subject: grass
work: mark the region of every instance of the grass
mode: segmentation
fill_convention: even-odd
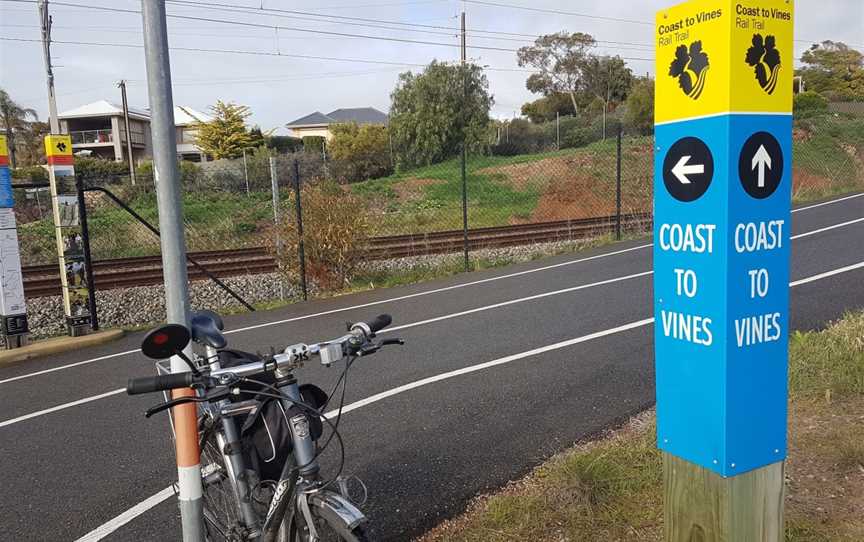
[[[474,542],[526,540],[538,541],[663,540],[662,466],[660,453],[656,450],[653,412],[646,412],[601,440],[586,443],[557,455],[534,470],[530,475],[493,494],[476,499],[463,516],[446,522],[420,539],[424,542]],[[864,539],[864,517],[859,510],[864,496],[864,317],[864,313],[852,313],[822,331],[795,334],[790,341],[790,450],[787,462],[786,540],[790,542],[851,541]]]

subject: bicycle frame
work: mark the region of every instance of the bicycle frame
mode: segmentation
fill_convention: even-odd
[[[273,542],[279,536],[292,495],[296,501],[294,512],[303,514],[313,539],[317,538],[309,504],[310,494],[315,494],[320,466],[316,456],[316,446],[312,436],[308,417],[304,414],[297,414],[288,419],[293,448],[288,461],[282,471],[263,523],[259,528],[258,516],[252,507],[251,490],[244,474],[247,466],[242,453],[241,435],[235,417],[248,413],[254,407],[233,404],[226,398],[215,404],[206,404],[203,408],[218,419],[220,429],[216,434],[219,449],[241,518],[253,537],[257,537],[261,542]],[[365,516],[341,494],[328,492],[327,499],[319,499],[314,495],[314,505],[336,518],[350,530],[365,521]],[[276,370],[276,386],[285,397],[280,401],[285,413],[290,412],[295,403],[303,402],[297,381],[290,371]],[[211,347],[205,346],[205,357],[212,371],[221,369],[217,351]]]

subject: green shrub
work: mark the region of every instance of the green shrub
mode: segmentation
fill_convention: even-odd
[[[331,126],[332,138],[328,146],[329,153],[331,160],[331,175],[339,182],[355,182],[389,175],[393,171],[387,127],[382,125],[365,125],[359,126],[354,123]]]
[[[310,153],[320,153],[323,151],[325,143],[325,138],[320,136],[306,136],[302,138],[303,150]]]
[[[828,100],[818,93],[811,91],[796,94],[793,100],[793,113],[798,118],[807,118],[826,113],[828,109]]]
[[[129,170],[127,162],[121,162],[94,157],[80,156],[76,156],[74,160],[75,174],[94,181],[101,181],[107,183],[112,182],[119,177],[128,176]]]
[[[35,165],[33,166],[29,166],[21,167],[11,170],[11,177],[17,181],[29,182],[33,183],[42,182],[48,182],[49,178],[47,170],[41,166]]]

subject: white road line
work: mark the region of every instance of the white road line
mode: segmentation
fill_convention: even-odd
[[[807,210],[837,203],[857,198],[864,196],[864,193],[860,193],[820,203],[802,207],[796,208],[791,211],[793,213],[799,212]]]
[[[230,330],[224,333],[229,334],[236,333],[318,317],[346,311],[354,310],[452,290],[533,273],[621,254],[653,247],[653,242],[638,246],[561,263],[504,275],[426,291],[369,303],[362,304],[266,323]],[[127,351],[95,358],[1,380],[0,385],[57,371],[76,367],[111,358],[137,353],[139,349]],[[795,209],[790,212],[794,213],[833,204],[864,196],[864,193],[848,196],[821,203]],[[795,236],[791,239],[795,239],[801,236]]]
[[[835,229],[847,226],[861,222],[864,222],[864,218],[857,218],[859,219],[852,220],[845,222],[822,228],[796,235],[791,237],[791,239],[798,239],[809,236],[821,233]]]
[[[430,295],[489,282],[511,278],[556,268],[608,257],[653,247],[655,243],[648,243],[638,246],[579,259],[489,278],[464,283],[377,301],[290,318],[229,330],[225,334],[239,333],[265,327],[279,325],[337,313],[347,311],[365,308],[422,296]],[[141,351],[136,349],[77,362],[0,380],[0,384],[4,384],[76,367],[112,358],[134,354]],[[794,213],[833,204],[864,196],[862,193],[791,210]],[[855,223],[857,221],[854,221],[791,237],[795,239]]]
[[[858,269],[864,268],[864,261],[851,265],[815,275],[802,279],[796,281],[790,282],[790,287],[793,287],[813,282],[851,271]]]
[[[121,388],[112,391],[59,405],[11,419],[0,422],[0,428],[28,420],[37,417],[55,412],[115,395],[126,392],[125,388]]]
[[[15,381],[37,376],[57,371],[72,368],[77,366],[89,364],[94,362],[135,353],[140,352],[140,349],[136,349],[123,352],[101,356],[96,358],[55,367],[35,372],[0,380],[0,384],[3,384]]]
[[[655,318],[648,318],[616,327],[512,355],[418,380],[368,397],[345,406],[342,410],[343,414],[396,395],[427,385],[458,376],[464,375],[532,356],[645,326],[653,323]],[[163,490],[97,528],[74,542],[95,542],[107,536],[136,517],[168,499],[174,494],[173,485]],[[802,279],[790,283],[790,288],[864,267],[864,261],[855,264]],[[338,412],[334,409],[324,414],[329,419],[335,417]]]
[[[175,495],[175,491],[173,486],[169,486],[155,494],[145,500],[80,538],[75,542],[95,542],[109,535],[121,527],[149,510],[162,502]]]
[[[633,279],[653,274],[653,270],[634,274],[568,288],[507,301],[429,319],[390,328],[383,331],[390,332],[429,324],[440,321],[498,308],[505,306],[552,296]],[[122,389],[60,405],[23,416],[0,422],[0,428],[53,412],[117,394],[126,390]]]
[[[445,315],[389,328],[382,332],[392,332],[424,325],[516,304],[581,290],[652,275],[654,271],[646,271],[587,284],[515,299]],[[82,404],[116,394],[125,390],[121,389],[105,394],[89,397],[12,419],[0,422],[0,428],[53,412]],[[790,283],[791,286],[825,278],[859,268],[859,263],[850,266],[818,275],[796,282]],[[864,218],[859,219],[797,235],[790,239],[796,239],[804,236],[829,230],[864,221]],[[24,377],[15,377],[19,379]]]
[[[229,330],[225,332],[226,335],[248,331],[265,327],[324,316],[341,312],[365,308],[448,291],[548,270],[626,253],[652,247],[653,243],[643,245],[560,263],[464,283],[372,302],[319,312],[301,316]],[[36,372],[0,380],[0,385],[57,371],[76,367],[111,358],[137,353],[140,349],[123,352],[99,357]]]

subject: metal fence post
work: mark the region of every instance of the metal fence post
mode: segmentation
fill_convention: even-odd
[[[467,138],[466,127],[467,121],[465,113],[468,98],[467,79],[466,52],[466,29],[465,12],[461,12],[461,67],[463,71],[462,76],[463,104],[461,113],[462,129],[461,170],[462,196],[464,270],[468,272],[470,267],[469,256],[467,184],[466,166],[467,156]]]
[[[271,182],[271,190],[274,219],[274,232],[277,261],[281,261],[282,243],[279,227],[280,222],[279,217],[279,197],[278,176],[276,160],[275,156],[269,156],[269,167]],[[280,279],[280,300],[285,300],[283,283]]]
[[[96,301],[96,286],[94,280],[87,214],[85,195],[82,176],[76,175],[75,181],[79,212],[79,220],[83,247],[84,269],[87,284],[88,296],[91,314],[91,328],[94,332],[99,330],[99,326],[98,313]]]
[[[293,165],[294,173],[293,184],[295,199],[295,207],[298,235],[298,256],[300,268],[300,277],[303,296],[304,301],[308,299],[305,259],[305,247],[303,229],[302,209],[301,202],[300,182],[299,161],[294,158]]]
[[[616,239],[621,241],[621,227],[622,187],[622,126],[619,122],[617,131],[616,168]]]
[[[243,152],[243,160],[244,176],[246,192],[247,196],[250,194],[250,190],[248,174],[247,158],[246,154],[246,150],[244,147]]]

